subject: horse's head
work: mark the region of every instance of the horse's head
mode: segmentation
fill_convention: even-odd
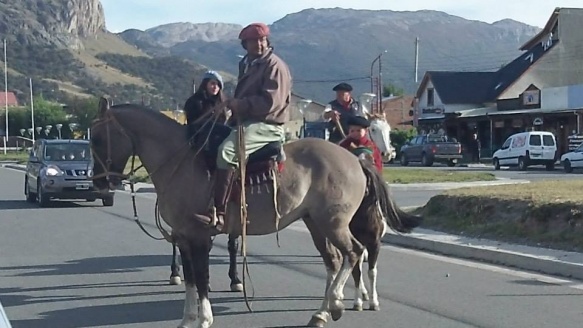
[[[124,130],[109,108],[109,103],[107,99],[101,98],[99,102],[98,114],[91,127],[91,137],[90,137],[92,153],[94,161],[94,184],[99,190],[110,189],[114,189],[120,186],[125,176],[123,172],[130,156],[134,153],[135,148],[132,139]]]
[[[369,130],[370,136],[372,140],[383,154],[389,154],[392,147],[390,143],[390,133],[391,129],[389,124],[381,117],[372,117],[370,126]]]

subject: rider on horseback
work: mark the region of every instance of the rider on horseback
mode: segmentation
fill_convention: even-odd
[[[360,116],[352,116],[346,121],[349,129],[347,138],[340,142],[340,146],[347,149],[360,158],[371,159],[373,163],[379,172],[382,173],[383,166],[381,153],[375,144],[367,136],[367,130],[370,125],[369,121],[365,118]]]
[[[330,102],[323,114],[325,120],[330,121],[329,130],[330,134],[328,140],[334,143],[340,142],[344,137],[339,127],[340,126],[345,134],[348,130],[348,126],[347,123],[350,117],[357,115],[359,103],[352,97],[351,93],[353,89],[351,85],[346,83],[341,83],[332,88],[336,93],[336,99]]]
[[[232,129],[225,124],[228,118],[226,109],[215,115],[216,120],[201,120],[201,117],[210,111],[219,110],[217,106],[225,101],[225,97],[222,92],[223,84],[223,80],[220,74],[214,71],[209,71],[205,73],[197,91],[186,101],[184,107],[187,123],[188,137],[192,145],[201,146],[204,144],[205,151],[213,152],[216,159],[216,150],[218,146],[228,135]],[[208,136],[208,142],[206,143]]]
[[[292,77],[287,65],[282,59],[275,55],[268,39],[269,33],[269,27],[261,22],[248,25],[239,34],[242,47],[247,51],[247,55],[239,62],[239,69],[238,84],[236,88],[234,98],[227,100],[226,105],[238,120],[244,129],[245,157],[272,142],[283,142],[285,137],[283,124],[289,120],[289,106],[291,98]],[[216,215],[211,222],[215,222],[218,230],[224,233],[226,207],[237,164],[237,129],[234,129],[219,147],[214,189],[214,206]]]

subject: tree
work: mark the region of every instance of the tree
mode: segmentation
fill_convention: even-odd
[[[65,127],[69,122],[66,114],[61,105],[46,100],[41,97],[34,97],[34,113],[35,127],[43,127],[43,129],[48,125],[56,126],[56,124],[63,124]],[[27,130],[32,127],[31,111],[30,107],[9,108],[9,129],[10,135],[20,135],[20,129],[24,129]],[[55,128],[51,130],[51,136],[56,136],[58,133]],[[3,123],[6,115],[2,115],[1,119]]]
[[[80,98],[76,97],[74,98],[70,98],[66,100],[67,107],[66,111],[70,116],[70,120],[75,123],[79,124],[79,130],[84,131],[91,127],[92,121],[97,118],[98,104],[98,98],[94,97],[88,98]]]
[[[385,85],[383,89],[383,97],[396,96],[400,96],[404,95],[404,90],[392,84],[387,84],[389,85]]]

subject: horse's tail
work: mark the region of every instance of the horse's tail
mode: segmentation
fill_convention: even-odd
[[[403,233],[409,233],[414,228],[418,226],[422,223],[422,217],[410,214],[400,209],[394,202],[391,196],[388,184],[386,183],[381,175],[372,164],[362,160],[360,160],[361,166],[367,179],[367,193],[362,201],[370,206],[376,206],[375,210],[380,211],[388,226],[393,230]]]

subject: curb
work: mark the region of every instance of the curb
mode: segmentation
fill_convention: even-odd
[[[383,242],[402,247],[428,251],[454,257],[475,260],[512,267],[545,274],[583,280],[583,264],[570,263],[558,260],[547,259],[543,259],[528,255],[515,253],[501,250],[495,250],[487,249],[466,245],[455,244],[401,235],[386,234],[382,239]]]
[[[512,179],[498,179],[493,181],[485,181],[463,182],[437,183],[425,183],[403,184],[389,184],[391,189],[408,190],[448,190],[460,188],[471,187],[476,187],[491,186],[513,184],[521,184],[530,183],[530,180]]]
[[[3,164],[2,167],[17,170],[22,171],[26,171],[26,166],[19,165],[15,164]]]

